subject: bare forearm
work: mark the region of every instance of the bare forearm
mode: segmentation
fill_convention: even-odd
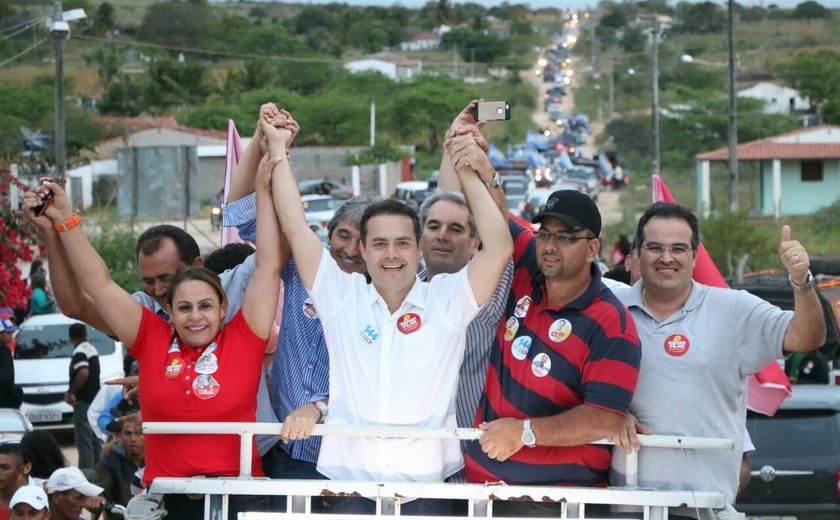
[[[621,429],[626,419],[617,413],[587,405],[579,405],[563,413],[548,417],[532,418],[532,427],[535,433],[538,445],[549,446],[571,446],[582,445],[608,437]]]
[[[70,387],[69,392],[72,394],[76,394],[84,385],[87,381],[89,374],[89,370],[85,368],[78,370],[75,376]]]
[[[109,268],[93,247],[86,235],[82,230],[82,224],[74,228],[59,234],[66,258],[65,266],[72,266],[76,282],[93,300],[97,300],[97,293],[102,291],[112,283]]]
[[[453,167],[450,155],[445,146],[443,149],[443,154],[439,170],[438,184],[439,188],[445,191],[450,191],[461,192],[462,188],[461,183]]]
[[[806,352],[822,346],[825,342],[826,336],[826,327],[822,307],[815,289],[801,292],[796,292],[794,296],[794,318],[790,323],[785,334],[784,347],[785,351]]]
[[[504,258],[506,263],[508,257],[513,253],[513,245],[504,214],[500,214],[499,209],[490,191],[500,191],[495,189],[489,190],[479,176],[472,172],[468,172],[459,176],[460,182],[464,189],[464,193],[475,219],[477,229],[482,241],[482,249],[488,254]]]
[[[234,201],[242,198],[254,192],[255,186],[254,181],[261,156],[259,132],[255,132],[238,163],[234,170],[234,174],[231,180],[230,189],[228,195],[228,201]]]

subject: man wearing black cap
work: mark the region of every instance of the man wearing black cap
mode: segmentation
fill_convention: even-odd
[[[591,198],[577,191],[554,191],[543,210],[532,221],[542,227],[535,234],[510,220],[510,229],[515,245],[514,257],[515,275],[503,319],[496,333],[484,393],[477,412],[476,425],[486,431],[479,442],[468,446],[466,476],[470,482],[505,481],[511,484],[606,486],[611,457],[609,446],[586,445],[621,429],[639,376],[640,350],[635,325],[627,310],[601,282],[600,272],[594,262],[600,249],[601,215]],[[494,514],[514,515],[552,514],[551,507],[561,505],[524,502],[500,502],[494,506]]]

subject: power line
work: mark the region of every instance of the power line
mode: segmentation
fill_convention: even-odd
[[[4,66],[20,57],[36,48],[48,39],[45,38],[38,41],[26,49],[22,51],[14,56],[0,63],[0,68],[4,67]]]
[[[36,23],[35,23],[24,26],[11,34],[2,36],[2,39],[6,40],[11,38],[37,25]]]
[[[18,27],[25,26],[38,25],[38,18],[32,18],[32,19],[15,24],[5,27],[1,28],[0,31],[1,32],[11,31],[17,29]]]

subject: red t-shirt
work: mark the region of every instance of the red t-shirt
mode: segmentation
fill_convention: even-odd
[[[170,324],[145,307],[138,336],[129,353],[137,359],[140,369],[140,399],[143,421],[152,422],[255,422],[256,400],[263,354],[267,341],[256,336],[251,330],[240,311],[226,324],[214,344],[198,349],[172,343]],[[239,435],[184,434],[170,435],[150,434],[145,436],[146,448],[144,481],[148,486],[155,477],[185,477],[198,475],[221,476],[237,476],[239,472]],[[254,444],[252,448],[252,475],[262,476],[259,454]]]

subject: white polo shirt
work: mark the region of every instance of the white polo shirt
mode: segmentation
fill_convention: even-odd
[[[363,275],[343,273],[329,254],[323,254],[310,295],[322,322],[330,358],[330,398],[327,425],[400,425],[426,427],[456,427],[455,400],[459,369],[464,353],[466,328],[479,309],[468,281],[466,268],[452,275],[438,275],[429,282],[421,282],[419,277],[396,313],[391,314],[385,302]],[[317,466],[319,473],[336,480],[440,482],[464,466],[458,440],[384,439],[328,436],[323,439]]]

